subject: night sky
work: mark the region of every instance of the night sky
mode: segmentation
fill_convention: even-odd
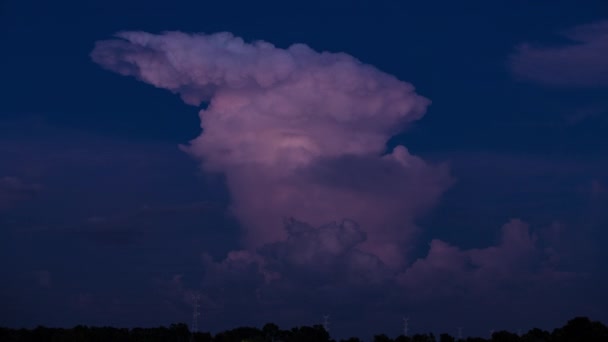
[[[201,294],[199,329],[215,333],[228,328],[274,322],[285,328],[323,323],[323,315],[330,315],[330,333],[335,337],[381,333],[394,336],[402,332],[402,317],[410,317],[410,332],[445,332],[487,336],[491,329],[555,328],[578,314],[608,323],[608,110],[608,4],[605,0],[576,2],[549,0],[445,1],[365,0],[287,1],[84,1],[0,0],[0,326],[16,327],[94,325],[129,327],[192,323],[191,295]]]

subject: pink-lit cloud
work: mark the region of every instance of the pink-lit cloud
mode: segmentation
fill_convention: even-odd
[[[400,284],[410,292],[420,297],[429,297],[477,294],[487,291],[494,293],[498,288],[513,285],[546,283],[551,281],[568,279],[576,274],[558,271],[559,256],[554,249],[548,248],[539,243],[536,235],[530,231],[528,224],[518,219],[512,219],[502,227],[500,242],[494,246],[464,250],[441,240],[432,240],[426,257],[418,259],[404,272],[398,276]]]
[[[377,256],[362,250],[367,235],[353,222],[348,220],[316,227],[294,220],[285,220],[286,240],[265,244],[256,251],[243,250],[231,252],[227,258],[216,261],[204,256],[204,272],[201,283],[193,286],[205,294],[202,299],[210,310],[220,315],[230,313],[229,308],[237,306],[246,313],[260,313],[273,308],[296,307],[303,312],[322,308],[351,307],[358,312],[372,312],[380,306],[384,310],[400,310],[404,307],[412,308],[422,303],[453,299],[482,300],[479,304],[471,304],[478,309],[492,303],[500,303],[504,309],[514,297],[521,301],[529,300],[528,294],[545,298],[555,295],[555,291],[547,290],[546,286],[557,287],[566,286],[581,275],[560,270],[559,249],[548,249],[548,241],[541,241],[525,222],[513,218],[502,227],[499,241],[494,245],[479,248],[463,249],[438,239],[432,240],[427,254],[398,271],[386,266]],[[174,297],[188,299],[193,290],[184,287],[180,276],[173,279]]]
[[[175,32],[156,35],[140,32],[126,32],[111,40],[97,42],[92,59],[106,68],[179,94],[187,104],[207,106],[199,112],[203,133],[182,149],[200,160],[204,171],[225,173],[232,200],[232,209],[244,229],[243,249],[230,252],[225,259],[215,260],[205,254],[200,284],[187,286],[179,274],[166,285],[183,305],[197,288],[201,291],[206,307],[218,312],[238,305],[240,312],[263,312],[262,307],[284,308],[285,303],[302,308],[321,302],[325,305],[356,305],[356,298],[378,299],[370,302],[392,305],[413,299],[486,293],[490,296],[505,285],[525,286],[563,278],[570,274],[557,272],[561,251],[542,246],[524,221],[513,220],[504,225],[498,245],[467,250],[437,239],[432,241],[426,257],[411,261],[411,248],[419,239],[416,219],[433,207],[452,181],[446,165],[432,165],[400,146],[385,154],[385,145],[390,136],[423,115],[429,101],[416,94],[412,86],[344,54],[319,53],[300,43],[283,50],[265,42],[248,43],[228,33],[191,35]]]
[[[516,50],[510,57],[509,61],[510,67],[515,77],[524,80],[551,86],[578,87],[595,86],[608,86],[608,35],[608,21],[600,21],[594,23],[578,26],[566,31],[561,35],[572,42],[566,44],[544,45],[525,43],[519,45]]]
[[[335,222],[318,227],[313,227],[306,223],[291,219],[285,222],[285,228],[288,236],[286,240],[265,245],[258,252],[262,258],[264,268],[277,274],[276,278],[280,280],[281,276],[304,283],[321,279],[331,279],[352,284],[365,284],[382,283],[387,277],[385,266],[376,254],[364,252],[363,247],[368,235],[353,221],[345,220],[339,224]]]
[[[199,112],[203,133],[182,149],[201,160],[204,170],[225,173],[232,198],[232,208],[245,230],[244,244],[252,249],[288,238],[281,222],[286,217],[294,217],[315,226],[347,218],[358,222],[367,231],[368,237],[361,247],[391,266],[401,266],[416,233],[415,219],[433,206],[451,182],[447,167],[431,165],[411,154],[401,145],[383,157],[386,141],[407,124],[422,117],[429,101],[414,92],[413,86],[343,53],[316,52],[302,43],[281,49],[262,41],[247,43],[229,33],[191,35],[177,32],[155,35],[142,32],[122,32],[115,39],[98,42],[92,54],[93,60],[106,68],[179,94],[186,103],[194,105],[209,104]]]
[[[362,231],[356,223],[348,220],[316,227],[294,219],[286,219],[283,225],[287,235],[286,240],[269,243],[261,247],[257,251],[243,250],[230,252],[226,258],[216,261],[207,255],[203,256],[204,270],[201,283],[190,287],[185,286],[181,276],[176,276],[170,281],[165,281],[168,295],[178,301],[187,302],[195,288],[203,294],[201,298],[206,308],[215,312],[225,312],[235,306],[246,312],[263,312],[264,308],[274,307],[283,308],[287,302],[292,306],[308,306],[321,301],[326,301],[325,305],[342,305],[352,301],[360,295],[373,293],[389,284],[394,273],[375,255],[363,251],[361,247],[366,238],[366,233]]]

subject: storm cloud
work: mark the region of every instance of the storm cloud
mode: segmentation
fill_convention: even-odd
[[[204,171],[225,173],[232,198],[232,210],[245,229],[243,243],[252,249],[288,238],[282,222],[285,217],[294,217],[315,226],[350,218],[364,227],[368,235],[361,248],[379,257],[384,263],[394,266],[402,265],[408,253],[404,249],[411,244],[418,230],[414,220],[435,204],[442,193],[453,181],[444,165],[430,165],[400,145],[386,155],[385,146],[390,137],[423,116],[430,101],[415,93],[413,86],[343,53],[317,52],[303,44],[295,44],[284,50],[264,41],[247,43],[227,32],[209,35],[168,32],[158,35],[141,32],[122,32],[114,39],[98,42],[92,53],[93,60],[106,68],[178,94],[188,104],[205,107],[200,110],[202,134],[181,148],[201,161]]]

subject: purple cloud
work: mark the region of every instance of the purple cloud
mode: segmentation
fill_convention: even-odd
[[[226,312],[236,306],[244,316],[261,315],[267,308],[284,309],[286,304],[311,313],[318,304],[343,308],[358,305],[357,298],[365,298],[365,305],[393,307],[411,303],[422,298],[496,293],[506,286],[543,286],[548,281],[567,278],[570,274],[558,272],[559,250],[547,250],[522,220],[512,220],[503,227],[500,242],[495,246],[465,250],[440,240],[432,240],[427,257],[410,260],[419,231],[415,221],[433,207],[453,181],[446,165],[433,165],[410,153],[406,147],[399,146],[384,154],[386,142],[394,133],[423,116],[429,101],[415,93],[411,85],[345,54],[317,52],[300,43],[282,50],[266,42],[247,43],[229,33],[191,35],[175,32],[156,35],[140,32],[124,32],[115,39],[98,42],[92,54],[93,60],[106,68],[178,94],[190,105],[208,104],[200,113],[202,134],[181,148],[200,161],[204,171],[225,174],[232,201],[232,210],[244,228],[243,249],[229,252],[226,258],[217,261],[205,254],[200,285],[188,284],[179,273],[165,285],[173,297],[185,305],[193,293],[201,291],[203,305],[213,312]]]
[[[91,55],[94,61],[106,68],[179,94],[185,102],[195,106],[208,101],[208,107],[199,113],[204,133],[182,148],[201,161],[205,170],[225,173],[233,200],[232,209],[246,231],[243,239],[246,246],[252,249],[287,238],[281,219],[292,216],[316,226],[346,218],[354,219],[368,230],[368,239],[361,248],[378,256],[387,264],[398,266],[405,262],[404,246],[411,244],[417,228],[413,220],[435,204],[441,194],[452,182],[446,167],[430,165],[401,146],[382,157],[387,139],[407,124],[422,117],[430,101],[414,93],[413,86],[343,53],[317,52],[301,43],[282,50],[269,43],[260,41],[249,44],[229,33],[191,35],[177,32],[154,35],[142,32],[122,32],[115,39],[98,42]],[[344,179],[340,185],[330,179]],[[369,185],[361,189],[361,181]]]
[[[536,235],[530,232],[528,224],[518,219],[513,219],[502,227],[499,245],[482,248],[476,248],[468,250],[463,250],[440,240],[432,240],[427,256],[416,261],[404,272],[398,276],[400,283],[411,292],[424,297],[436,297],[440,295],[450,296],[459,295],[474,295],[488,291],[493,292],[500,288],[511,284],[518,287],[524,284],[535,284],[551,281],[566,280],[577,275],[573,273],[559,271],[555,262],[557,257],[555,250],[541,246]]]
[[[583,87],[608,86],[608,34],[608,21],[600,21],[595,23],[577,26],[560,34],[572,43],[547,46],[533,45],[529,43],[520,44],[509,58],[509,65],[516,78],[545,85],[565,87]]]
[[[463,249],[437,239],[432,241],[427,255],[398,270],[386,266],[378,257],[362,250],[367,234],[351,220],[317,227],[295,220],[285,220],[286,240],[270,243],[254,251],[243,250],[231,252],[224,260],[213,260],[205,255],[203,259],[204,267],[200,284],[185,285],[182,276],[178,275],[166,283],[171,297],[182,305],[184,312],[188,312],[191,294],[201,291],[201,303],[212,316],[207,322],[210,326],[235,313],[230,309],[239,306],[238,318],[249,324],[263,324],[265,318],[281,322],[286,317],[273,315],[278,309],[291,317],[289,322],[300,321],[304,324],[310,323],[305,320],[311,313],[322,314],[319,310],[338,310],[356,321],[368,319],[377,314],[392,316],[398,321],[404,307],[411,312],[424,312],[427,305],[448,305],[442,315],[449,315],[454,306],[441,302],[472,301],[468,309],[482,312],[495,310],[496,305],[507,312],[528,301],[541,304],[526,314],[534,315],[562,289],[569,286],[583,275],[560,270],[559,262],[553,259],[558,250],[547,250],[548,242],[540,240],[524,221],[513,219],[502,227],[500,239],[496,245],[479,248]]]
[[[201,305],[218,317],[235,314],[231,309],[238,305],[240,313],[254,313],[258,316],[279,309],[283,312],[288,302],[291,311],[303,312],[313,312],[312,307],[322,301],[326,306],[340,307],[360,305],[355,298],[381,297],[382,292],[391,282],[392,271],[384,265],[380,259],[374,255],[361,250],[361,246],[367,236],[354,222],[346,220],[339,224],[333,223],[317,227],[292,219],[284,221],[287,240],[265,244],[256,251],[243,250],[230,252],[225,259],[217,261],[206,255],[203,256],[203,267],[202,282],[198,285],[185,286],[182,275],[177,275],[165,283],[166,294],[183,305],[190,303],[192,294],[201,291]]]
[[[365,234],[355,222],[346,220],[339,224],[335,223],[328,224],[315,228],[306,223],[290,219],[284,224],[288,237],[285,241],[275,242],[262,247],[258,252],[264,259],[265,268],[276,274],[275,279],[285,278],[303,283],[311,281],[326,284],[327,279],[332,279],[351,284],[363,283],[367,285],[374,283],[380,283],[386,278],[385,265],[376,255],[364,252],[362,247],[367,238]]]

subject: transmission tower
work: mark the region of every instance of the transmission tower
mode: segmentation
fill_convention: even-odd
[[[200,295],[198,294],[194,294],[192,299],[193,303],[192,302],[193,307],[192,322],[192,332],[194,333],[198,332],[198,318],[200,314],[199,311],[199,306]]]
[[[327,315],[324,315],[324,321],[323,326],[326,332],[327,331],[329,334],[329,317],[331,316]]]
[[[403,320],[403,332],[404,336],[408,336],[409,319],[409,317],[407,318],[404,317]]]

